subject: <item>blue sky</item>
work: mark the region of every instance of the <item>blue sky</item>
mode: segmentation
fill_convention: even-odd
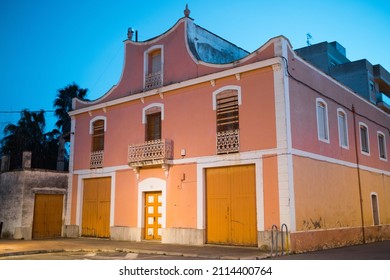
[[[164,32],[174,25],[183,15],[183,11],[187,2],[195,23],[239,46],[251,52],[255,50],[273,37],[283,35],[288,38],[295,49],[306,45],[306,33],[312,34],[312,44],[328,41],[339,41],[347,50],[347,56],[350,60],[367,59],[373,64],[380,64],[390,72],[390,1],[386,0],[329,0],[325,1],[307,0],[286,1],[258,0],[227,1],[199,0],[169,1],[93,0],[0,0],[0,136],[5,125],[10,122],[17,122],[20,114],[2,113],[6,111],[19,111],[26,108],[32,110],[53,110],[52,104],[58,90],[74,82],[80,86],[89,90],[88,97],[94,99],[100,97],[119,81],[123,64],[124,53],[123,42],[126,38],[128,26],[138,30],[140,41],[147,40]],[[46,113],[48,130],[54,128],[55,119],[52,113]]]

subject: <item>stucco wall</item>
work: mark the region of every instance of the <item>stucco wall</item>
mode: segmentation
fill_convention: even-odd
[[[297,231],[292,234],[292,250],[297,251],[302,251],[335,247],[351,244],[358,244],[363,242],[363,229],[365,242],[370,242],[390,238],[389,221],[390,206],[386,202],[390,200],[389,184],[390,180],[389,176],[364,170],[359,171],[355,168],[313,159],[294,156],[294,179],[296,214],[296,223]],[[371,194],[376,194],[378,198],[379,212],[379,225],[374,225],[373,212],[371,201]],[[360,184],[361,196],[359,190]]]
[[[68,173],[40,170],[23,170],[21,171],[13,171],[0,173],[0,222],[3,222],[1,238],[28,239],[32,239],[32,231],[35,195],[39,193],[51,194],[64,194],[66,198],[66,193],[68,182]]]

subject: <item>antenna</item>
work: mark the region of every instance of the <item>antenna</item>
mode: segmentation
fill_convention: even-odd
[[[309,33],[306,34],[307,39],[306,44],[307,42],[307,46],[311,46],[311,44],[310,40],[312,39],[312,35]]]

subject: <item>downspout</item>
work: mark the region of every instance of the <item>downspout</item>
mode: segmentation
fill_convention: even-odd
[[[354,128],[355,151],[358,179],[359,197],[360,205],[361,223],[361,227],[363,240],[363,244],[367,243],[366,242],[365,233],[364,216],[363,207],[363,202],[361,184],[360,164],[359,161],[358,144],[357,140],[356,121],[356,114],[354,105],[352,105],[353,120]]]

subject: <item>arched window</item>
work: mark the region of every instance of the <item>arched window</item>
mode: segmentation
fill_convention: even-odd
[[[234,152],[239,152],[239,106],[241,103],[241,96],[240,87],[225,87],[213,93],[213,106],[216,111],[216,120],[217,142],[217,154],[229,153]]]
[[[99,168],[103,167],[104,147],[104,139],[106,128],[106,117],[102,116],[97,116],[90,121],[90,127],[91,143],[90,166],[90,168]]]
[[[373,221],[374,225],[379,225],[380,222],[379,217],[379,211],[377,195],[374,193],[372,193],[371,196],[372,209],[373,215]]]
[[[145,52],[144,57],[144,90],[148,90],[156,88],[161,87],[163,83],[163,45],[158,45],[150,48]]]
[[[383,160],[387,161],[387,156],[386,143],[385,134],[382,132],[378,131],[377,133],[378,143],[379,157],[382,161]]]
[[[94,121],[92,127],[93,127],[92,142],[92,151],[94,152],[96,151],[100,151],[104,150],[104,120],[100,120],[102,119]]]
[[[363,154],[370,155],[370,151],[369,136],[368,126],[365,124],[361,122],[359,123],[360,139],[361,151]]]
[[[348,136],[348,130],[347,119],[347,115],[344,110],[340,109],[338,109],[337,112],[338,123],[339,139],[339,145],[344,148],[347,148],[347,150],[349,145]]]
[[[143,116],[142,118],[145,125],[145,140],[148,141],[156,140],[160,140],[162,136],[162,121],[164,118],[164,108],[163,104],[155,103],[154,103],[147,106],[143,109]]]
[[[328,111],[326,102],[322,99],[317,97],[316,102],[316,111],[317,119],[318,139],[320,140],[329,143],[329,136],[328,115]]]

